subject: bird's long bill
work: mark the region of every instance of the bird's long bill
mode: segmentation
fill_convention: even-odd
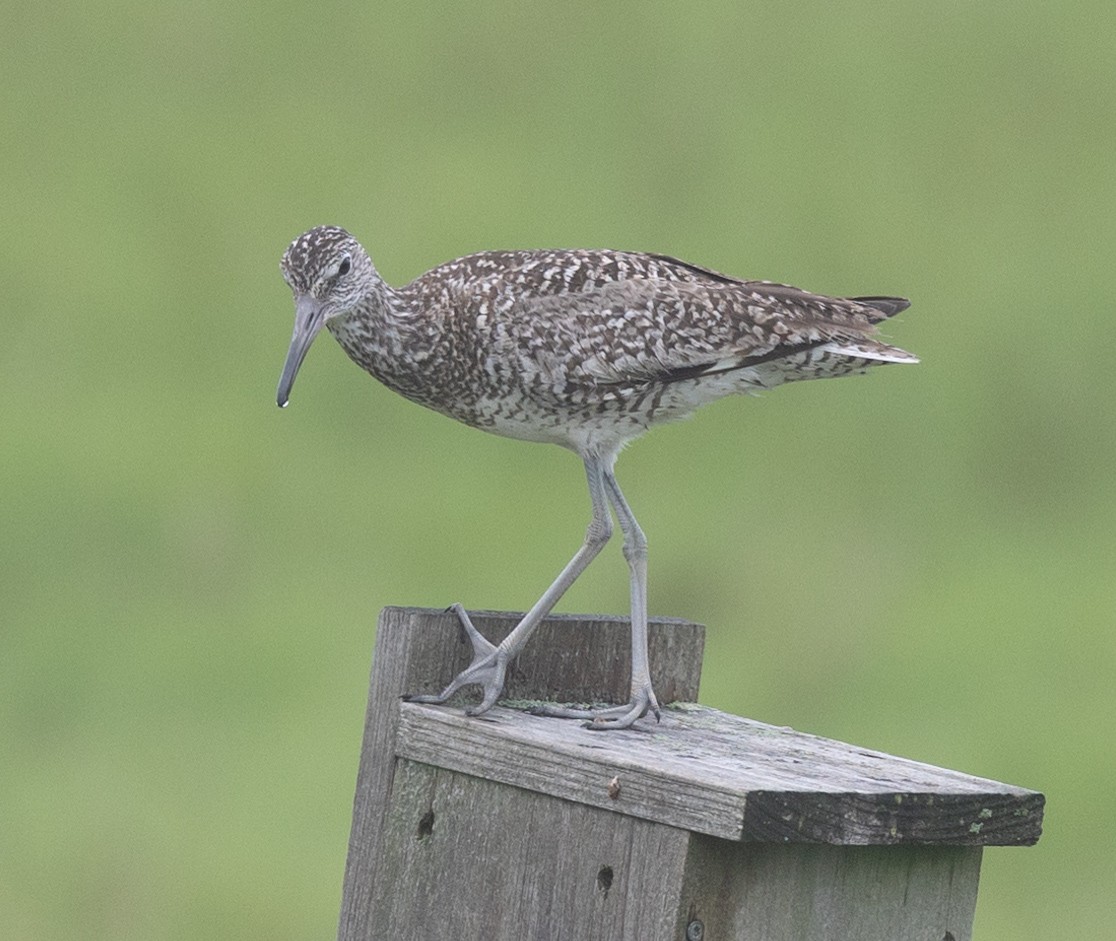
[[[324,323],[324,308],[320,301],[307,295],[297,295],[294,330],[277,390],[277,404],[284,408],[288,403],[290,391],[303,360],[314,338]]]

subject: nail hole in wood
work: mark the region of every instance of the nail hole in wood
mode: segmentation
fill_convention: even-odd
[[[597,885],[599,890],[607,895],[613,881],[613,871],[612,867],[607,865],[600,868],[597,875]]]
[[[416,833],[416,839],[420,840],[424,840],[430,837],[433,831],[435,818],[434,810],[430,809],[423,816],[419,822]]]

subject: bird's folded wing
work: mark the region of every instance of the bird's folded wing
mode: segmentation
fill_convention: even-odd
[[[847,348],[848,355],[874,359],[910,361],[908,354],[872,339],[876,323],[890,313],[856,299],[829,298],[766,282],[666,281],[635,278],[611,283],[577,293],[524,299],[512,310],[504,324],[503,342],[514,345],[517,358],[542,370],[548,377],[572,384],[637,384],[693,378],[703,374],[743,368],[835,342]]]

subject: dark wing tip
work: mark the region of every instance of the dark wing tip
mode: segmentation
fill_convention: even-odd
[[[888,318],[909,308],[911,302],[908,298],[883,296],[862,296],[849,299],[853,301],[880,311]]]

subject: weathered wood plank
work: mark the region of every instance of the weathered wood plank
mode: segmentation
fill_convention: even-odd
[[[403,703],[396,752],[401,756],[608,810],[687,829],[740,839],[744,808],[744,798],[726,789],[703,787],[699,796],[688,788],[685,770],[676,764],[666,769],[647,762],[644,732],[590,732],[576,722],[534,716],[499,706],[478,720],[438,708]],[[617,777],[620,795],[611,798],[608,785]],[[622,744],[611,736],[621,736],[627,740]],[[628,754],[625,745],[635,750]]]
[[[837,938],[864,941],[969,941],[975,908],[982,848],[973,846],[847,846],[755,843],[736,843],[695,835],[691,843],[682,898],[686,906],[675,937],[684,938],[683,922],[698,919],[703,925],[705,938],[747,941],[832,941]]]
[[[401,756],[728,840],[816,842],[851,845],[894,844],[1004,845],[1034,843],[1041,832],[1042,794],[731,715],[693,704],[665,710],[659,726],[651,720],[644,730],[595,733],[577,723],[550,719],[498,707],[478,721],[448,708],[405,704],[401,711],[396,749]],[[607,783],[616,777],[622,790],[618,799],[610,797]]]
[[[371,901],[370,923],[394,941],[458,941],[463,938],[508,941],[528,939],[588,939],[592,941],[671,941],[677,916],[677,894],[683,879],[690,837],[689,833],[406,760],[400,762],[386,824],[385,857]]]
[[[566,702],[626,702],[630,691],[630,622],[626,618],[602,616],[551,615],[540,624],[524,651],[509,666],[504,696],[508,700],[546,700]],[[704,627],[685,620],[653,617],[649,622],[649,657],[652,676],[660,702],[694,701],[698,698],[704,641]],[[410,693],[436,693],[472,661],[472,647],[454,614],[436,609],[388,609],[393,620],[403,612],[410,616],[413,630],[421,635],[422,657],[428,666]],[[490,611],[469,612],[473,623],[491,642],[498,644],[518,623],[522,614]],[[478,689],[465,689],[454,701],[476,701]]]

